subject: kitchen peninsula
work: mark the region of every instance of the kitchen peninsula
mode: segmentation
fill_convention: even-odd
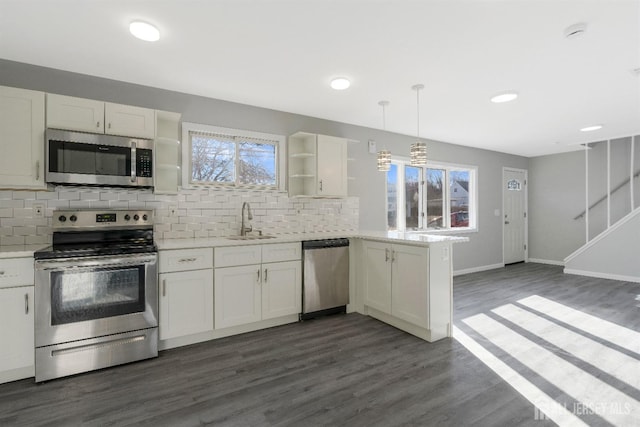
[[[350,303],[346,310],[368,315],[428,341],[434,341],[451,336],[452,312],[452,243],[469,241],[467,237],[391,232],[363,231],[362,232],[304,233],[282,234],[260,238],[239,240],[233,237],[159,240],[160,260],[160,350],[298,321],[300,294],[299,272],[301,255],[300,242],[310,240],[343,237],[350,239]],[[268,301],[275,301],[266,292],[272,292],[260,278],[264,265],[290,268],[291,286],[277,290],[282,307],[278,315],[271,316],[266,313]],[[225,274],[234,273],[236,284],[245,275],[250,282],[244,294],[235,293],[239,288],[223,286]],[[191,313],[192,324],[184,324],[184,316],[177,313]],[[178,302],[171,302],[172,284],[174,293],[180,291]],[[178,324],[172,323],[163,313],[172,313]],[[190,288],[191,298],[185,300],[183,292]],[[193,317],[194,309],[199,315]]]

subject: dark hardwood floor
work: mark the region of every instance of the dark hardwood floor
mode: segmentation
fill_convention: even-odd
[[[37,385],[31,379],[0,385],[0,426],[80,425],[99,426],[149,425],[184,426],[210,425],[223,426],[321,426],[332,425],[367,426],[467,426],[536,426],[555,425],[550,420],[534,420],[534,406],[455,339],[428,343],[368,317],[357,314],[332,316],[165,351],[154,359],[56,380]],[[639,301],[640,285],[563,275],[559,267],[530,264],[520,264],[497,270],[457,277],[454,281],[455,325],[513,365],[515,369],[551,395],[562,397],[562,391],[535,377],[532,372],[474,331],[463,320],[507,303],[514,303],[531,295],[539,295],[640,332]],[[588,424],[611,424],[597,415],[581,418]]]

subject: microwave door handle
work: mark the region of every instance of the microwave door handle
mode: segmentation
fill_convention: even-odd
[[[131,182],[134,183],[136,182],[136,155],[137,157],[136,151],[137,153],[136,147],[136,143],[135,141],[131,141]]]

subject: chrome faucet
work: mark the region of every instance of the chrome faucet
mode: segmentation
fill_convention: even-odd
[[[244,237],[247,233],[252,231],[252,227],[249,221],[253,219],[251,208],[249,203],[248,202],[244,202],[242,206],[241,216],[242,216],[240,235]],[[245,221],[245,207],[247,211],[247,220],[245,224]]]

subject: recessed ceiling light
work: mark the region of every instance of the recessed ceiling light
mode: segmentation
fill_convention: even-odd
[[[339,78],[335,78],[331,81],[330,85],[332,89],[339,90],[344,90],[350,87],[350,82],[347,78],[341,77]]]
[[[130,24],[129,28],[132,35],[133,35],[139,39],[146,41],[151,41],[151,42],[159,40],[160,36],[159,30],[154,26],[148,23],[140,21],[135,21]]]
[[[595,125],[586,127],[580,129],[581,132],[589,132],[601,129],[604,126],[602,125]]]
[[[496,95],[491,98],[491,101],[495,103],[502,103],[511,101],[515,100],[518,96],[518,93],[513,91],[509,91],[505,92],[502,92]]]

